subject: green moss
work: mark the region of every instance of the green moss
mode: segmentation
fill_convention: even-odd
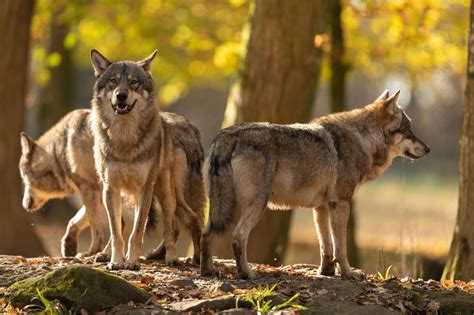
[[[60,268],[45,275],[40,277],[28,279],[18,282],[9,287],[5,294],[5,296],[11,304],[17,307],[23,307],[31,302],[32,298],[37,295],[36,289],[38,288],[47,299],[51,300],[58,299],[68,307],[73,307],[84,308],[92,311],[96,311],[106,307],[126,303],[133,301],[136,303],[143,303],[151,296],[147,292],[130,284],[125,280],[119,277],[83,266],[75,265]]]

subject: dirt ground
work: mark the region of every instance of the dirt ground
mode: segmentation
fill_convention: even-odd
[[[251,265],[259,276],[254,280],[242,280],[235,277],[235,264],[233,260],[219,260],[215,262],[217,275],[209,279],[199,276],[199,268],[190,264],[189,259],[183,259],[179,267],[169,267],[160,262],[144,261],[140,271],[116,271],[110,272],[125,279],[130,283],[151,293],[153,297],[144,305],[122,305],[106,310],[109,314],[133,312],[150,313],[154,311],[195,312],[209,310],[217,312],[232,308],[240,301],[245,301],[245,297],[253,297],[264,288],[269,288],[275,284],[274,296],[267,298],[274,301],[270,305],[280,305],[298,293],[299,295],[291,302],[308,310],[293,310],[302,312],[313,311],[323,314],[367,314],[404,313],[421,313],[441,311],[447,313],[458,310],[474,311],[474,283],[425,281],[408,278],[400,279],[387,277],[383,279],[374,275],[367,275],[367,279],[359,282],[342,280],[338,276],[332,277],[316,276],[317,265],[298,264],[276,267],[265,265]],[[96,269],[105,271],[105,263],[95,263],[92,259],[81,260],[74,258],[26,258],[18,256],[0,256],[0,312],[16,312],[20,311],[9,304],[3,295],[8,287],[17,281],[43,275],[60,267],[73,264],[80,264]],[[256,309],[246,301],[244,307]]]

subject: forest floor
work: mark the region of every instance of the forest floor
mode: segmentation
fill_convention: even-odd
[[[199,312],[207,310],[207,313],[226,311],[226,313],[250,313],[256,309],[249,300],[256,302],[261,297],[266,301],[273,301],[265,306],[260,302],[260,307],[265,307],[267,311],[285,306],[285,302],[294,297],[288,305],[290,310],[301,312],[316,312],[320,314],[346,314],[437,313],[448,314],[456,312],[472,314],[474,310],[474,282],[454,282],[446,281],[442,283],[436,281],[406,278],[399,279],[384,275],[367,275],[367,279],[362,281],[353,281],[341,280],[339,276],[332,277],[316,276],[317,265],[297,264],[278,267],[253,264],[252,269],[258,272],[255,280],[241,280],[235,276],[235,262],[231,260],[216,260],[215,265],[218,275],[209,279],[199,276],[199,268],[190,264],[188,260],[183,259],[180,266],[169,267],[159,262],[144,261],[140,271],[116,271],[110,272],[147,291],[150,298],[144,304],[126,303],[108,307],[104,312],[110,314],[123,314],[130,313],[151,314],[175,312]],[[39,258],[26,258],[19,256],[0,256],[0,312],[18,312],[23,310],[8,303],[8,288],[17,281],[42,276],[64,266],[79,265],[105,271],[105,263],[95,263],[92,259],[60,258],[43,257]],[[271,293],[264,291],[276,285]],[[96,285],[87,290],[98,290]],[[75,310],[86,314],[85,309]]]

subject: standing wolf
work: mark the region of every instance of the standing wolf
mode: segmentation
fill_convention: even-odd
[[[69,222],[66,233],[61,241],[61,251],[64,256],[76,256],[79,233],[90,224],[91,228],[91,244],[88,251],[78,255],[83,256],[90,256],[103,249],[106,233],[109,228],[107,216],[102,208],[101,191],[97,174],[94,167],[93,148],[93,140],[90,125],[90,109],[74,110],[68,114],[36,141],[32,140],[25,134],[21,135],[22,153],[20,161],[20,171],[25,187],[23,199],[23,207],[28,211],[35,211],[39,209],[50,199],[67,197],[79,190],[84,205]],[[186,211],[178,206],[177,215],[190,231],[195,245],[194,262],[198,262],[202,221],[203,221],[204,191],[202,179],[201,166],[204,158],[199,131],[191,123],[181,116],[171,113],[161,112],[162,116],[170,128],[173,137],[175,164],[173,168],[175,183],[178,189],[184,189],[185,199],[196,214],[198,222],[192,217],[186,215]],[[133,222],[133,214],[127,206],[123,214],[124,223],[131,226]],[[159,246],[148,258],[163,258],[165,252],[163,247]],[[107,255],[100,255],[108,261]],[[175,237],[180,232],[176,230]]]
[[[175,190],[172,176],[173,160],[173,144],[169,128],[160,115],[154,96],[154,83],[150,72],[152,59],[156,56],[156,51],[144,60],[136,62],[127,61],[111,62],[95,50],[91,51],[91,59],[96,78],[92,103],[92,130],[94,141],[94,157],[96,169],[103,187],[103,200],[109,218],[112,252],[108,269],[138,269],[145,226],[153,195],[157,196],[164,212],[164,240],[166,251],[166,264],[173,264],[177,262],[174,239],[173,223],[177,202],[191,215],[194,214],[185,201],[182,190]],[[125,245],[122,233],[122,208],[121,195],[122,191],[133,198],[136,206],[135,222],[129,239],[127,255],[124,255]]]
[[[274,209],[309,208],[315,209],[315,223],[321,247],[321,262],[318,273],[325,275],[334,275],[337,262],[342,276],[347,279],[363,277],[361,273],[351,269],[346,256],[346,231],[350,208],[349,204],[358,186],[384,172],[397,155],[412,159],[421,158],[429,152],[429,148],[411,132],[410,120],[403,110],[397,105],[398,91],[390,97],[386,90],[375,102],[360,109],[330,115],[316,119],[307,124],[280,125],[265,123],[251,123],[238,125],[222,130],[212,143],[205,173],[210,201],[209,222],[202,236],[201,251],[201,274],[206,276],[212,274],[211,240],[214,234],[222,233],[233,220],[235,207],[239,206],[242,214],[234,231],[232,244],[239,274],[243,278],[254,278],[254,272],[249,269],[246,253],[248,235],[261,218],[266,206]]]

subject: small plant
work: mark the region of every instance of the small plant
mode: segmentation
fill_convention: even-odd
[[[390,279],[394,276],[391,274],[390,275],[390,271],[392,267],[392,265],[391,265],[386,269],[385,274],[383,274],[379,271],[377,272],[376,277],[378,279],[382,281],[385,281]]]
[[[43,295],[37,287],[37,290],[38,297],[33,299],[33,301],[38,300],[43,305],[36,304],[32,304],[25,306],[24,311],[51,315],[55,315],[70,314],[66,307],[60,302],[56,300],[50,301],[46,298]]]
[[[259,287],[251,291],[243,298],[247,301],[252,304],[253,308],[259,313],[266,313],[283,309],[287,308],[302,309],[306,309],[305,307],[298,304],[291,303],[300,295],[298,293],[294,295],[286,301],[277,305],[271,306],[272,301],[271,297],[276,295],[274,291],[277,285],[278,284],[274,284],[270,289],[267,285],[265,288]]]

